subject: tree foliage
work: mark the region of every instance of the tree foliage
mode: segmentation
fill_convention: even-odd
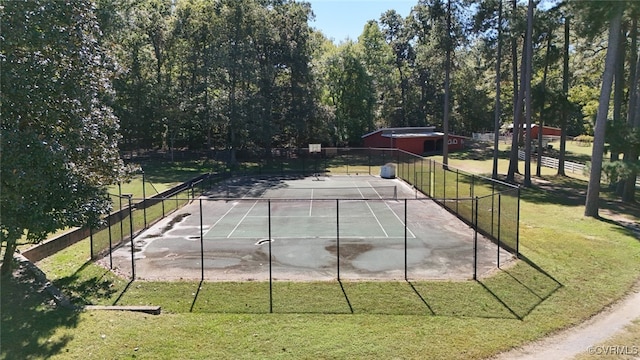
[[[40,241],[49,232],[69,226],[96,224],[109,207],[105,186],[115,181],[124,173],[118,147],[119,134],[118,121],[109,106],[113,94],[110,77],[115,65],[99,45],[100,33],[94,6],[80,2],[68,3],[30,0],[5,2],[2,9],[2,40],[0,49],[2,133],[0,146],[2,153],[0,200],[2,219],[0,234],[5,251],[2,267],[2,274],[10,271],[15,244],[24,234],[28,241]]]

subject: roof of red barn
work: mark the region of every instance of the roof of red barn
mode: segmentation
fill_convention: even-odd
[[[400,127],[398,128],[382,128],[364,135],[363,134],[362,139],[381,132],[381,137],[394,138],[401,138],[424,137],[439,137],[444,135],[444,133],[434,131],[436,127]]]

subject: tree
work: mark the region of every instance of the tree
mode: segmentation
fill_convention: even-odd
[[[358,145],[362,134],[373,130],[373,122],[375,98],[372,79],[367,73],[364,65],[356,51],[353,43],[347,42],[342,44],[336,53],[327,60],[326,71],[330,104],[335,108],[336,134],[335,143],[342,145]]]
[[[626,202],[633,202],[635,199],[636,181],[638,173],[634,163],[637,162],[638,156],[637,144],[639,139],[637,137],[640,126],[640,89],[638,88],[640,84],[640,58],[637,45],[638,26],[637,17],[632,20],[631,39],[630,64],[630,86],[627,119],[627,126],[634,130],[630,132],[633,136],[630,146],[624,154],[624,161],[629,169],[629,174],[624,181],[622,200]]]
[[[570,18],[564,13],[564,32],[563,55],[562,97],[561,132],[560,144],[557,175],[562,176],[566,176],[565,171],[565,156],[567,132],[567,123],[569,110],[568,107],[569,71],[569,45],[570,23]]]
[[[394,87],[394,76],[393,65],[394,54],[390,46],[385,42],[385,38],[381,31],[377,22],[372,20],[367,23],[358,39],[359,52],[362,54],[362,59],[369,75],[372,79],[375,92],[376,104],[374,120],[378,126],[385,126],[392,115],[396,105],[393,95],[396,89]]]
[[[451,0],[447,0],[447,26],[446,37],[444,41],[445,53],[446,53],[445,60],[445,70],[444,93],[444,99],[443,134],[444,132],[443,141],[443,166],[448,167],[448,151],[449,127],[450,91],[451,56],[453,46],[453,42],[451,38]]]
[[[497,26],[497,31],[496,68],[495,80],[496,86],[495,111],[494,114],[494,139],[493,144],[494,144],[492,172],[492,179],[498,179],[498,165],[499,145],[498,147],[500,132],[500,116],[502,108],[500,100],[501,90],[501,71],[502,49],[502,11],[503,7],[502,0],[498,0],[498,11],[496,28]]]
[[[93,6],[84,2],[61,3],[42,0],[4,2],[2,10],[3,28],[0,54],[2,113],[0,148],[2,159],[0,189],[0,210],[2,214],[0,233],[2,244],[5,249],[1,274],[11,273],[13,255],[19,239],[35,242],[43,240],[47,233],[69,226],[96,225],[111,206],[105,186],[115,182],[125,171],[118,152],[118,121],[107,104],[112,96],[110,78],[113,65],[98,43],[100,31]]]
[[[408,126],[407,112],[409,85],[408,67],[410,62],[415,58],[415,53],[410,41],[411,36],[406,26],[405,21],[398,13],[393,10],[389,10],[382,15],[380,20],[382,31],[388,44],[392,49],[395,55],[394,62],[398,73],[399,79],[400,97],[397,109],[397,114],[394,115],[390,125],[395,126]]]
[[[623,8],[618,3],[618,6],[612,6],[610,18],[608,41],[608,46],[605,62],[605,69],[603,74],[601,91],[594,133],[591,168],[585,203],[585,216],[592,217],[598,217],[599,207],[600,180],[602,172],[602,164],[604,152],[605,132],[613,79],[615,70],[616,59],[618,52],[617,48],[619,44],[618,38],[620,35],[620,30]]]

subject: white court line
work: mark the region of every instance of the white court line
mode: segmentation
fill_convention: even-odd
[[[234,202],[232,207],[221,217],[211,226],[207,232],[203,234],[203,238],[224,218],[227,214],[233,210],[238,203],[239,202]]]
[[[403,220],[393,211],[387,202],[388,201],[384,201],[385,204],[388,208],[400,222],[404,227],[405,225],[405,224]],[[410,233],[412,238],[416,238],[415,234],[407,227],[407,231]],[[367,182],[378,195],[382,200],[382,198],[369,181],[368,180]]]
[[[227,236],[227,238],[230,238],[231,236],[236,230],[248,215],[256,205],[259,202],[256,200],[249,210],[247,212],[238,223],[234,228]]]
[[[382,198],[382,197],[373,186],[368,180],[367,183],[378,196],[381,200]]]
[[[411,235],[412,238],[416,238],[415,234],[412,232],[404,222],[389,205],[385,200],[385,204],[394,215],[400,222],[403,226],[406,226],[407,230]]]
[[[365,203],[369,209],[371,213],[374,217],[376,221],[387,238],[389,237],[388,233],[386,231],[376,215],[373,211],[368,202],[366,200]],[[360,194],[363,199],[365,198],[359,188],[358,189],[358,190]]]

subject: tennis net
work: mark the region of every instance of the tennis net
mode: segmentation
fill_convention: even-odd
[[[311,199],[384,199],[397,200],[398,196],[397,186],[393,185],[387,186],[340,187],[289,187],[291,186],[273,187],[225,186],[218,190],[208,194],[209,197],[218,198],[257,198],[280,199],[302,199],[306,200]]]

